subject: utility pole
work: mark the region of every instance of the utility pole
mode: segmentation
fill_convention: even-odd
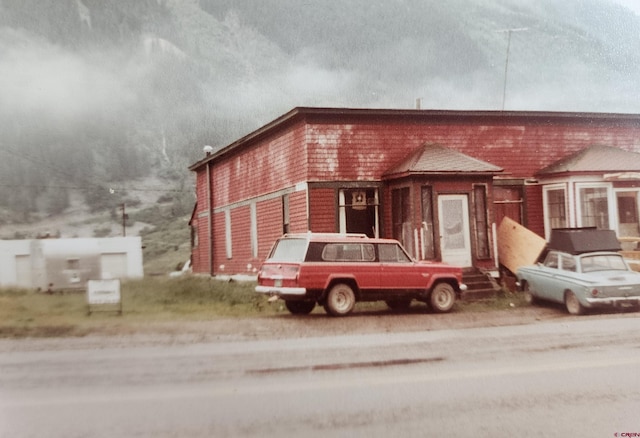
[[[126,237],[126,220],[128,219],[128,215],[126,214],[125,207],[125,203],[123,203],[121,204],[122,214],[122,231],[123,237]]]
[[[505,64],[504,77],[503,85],[502,106],[502,111],[504,111],[505,107],[506,93],[508,73],[508,68],[510,48],[511,34],[514,32],[528,31],[528,28],[512,28],[499,30],[496,32],[506,32],[508,36]]]

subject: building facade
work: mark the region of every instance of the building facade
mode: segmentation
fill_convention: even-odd
[[[394,110],[315,108],[295,108],[279,118],[190,166],[196,175],[197,200],[190,223],[192,230],[192,270],[213,275],[254,273],[277,237],[287,232],[330,232],[357,233],[398,239],[417,259],[438,260],[465,267],[496,269],[498,262],[495,227],[506,215],[544,237],[555,227],[595,226],[613,229],[621,236],[640,236],[638,205],[640,185],[640,115],[569,113]]]

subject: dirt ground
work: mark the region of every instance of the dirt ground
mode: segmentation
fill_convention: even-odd
[[[356,312],[345,318],[332,318],[320,312],[305,316],[282,315],[252,318],[234,318],[192,322],[181,321],[128,324],[118,324],[82,337],[9,339],[0,339],[0,351],[28,351],[41,350],[115,348],[134,345],[143,346],[192,344],[206,342],[227,342],[284,339],[305,337],[310,338],[343,334],[347,335],[465,329],[533,324],[554,320],[572,320],[576,318],[639,318],[640,312],[600,313],[580,317],[570,316],[561,308],[553,306],[528,306],[499,310],[474,312],[469,310],[457,311],[447,314],[432,314],[417,306],[406,312],[398,313],[387,311]]]

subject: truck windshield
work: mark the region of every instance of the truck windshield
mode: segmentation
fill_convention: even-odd
[[[278,262],[302,262],[304,261],[307,245],[307,240],[300,238],[287,238],[279,240],[273,249],[269,258],[269,261]]]

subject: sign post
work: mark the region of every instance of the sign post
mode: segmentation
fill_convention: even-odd
[[[92,311],[95,306],[104,307],[100,310],[106,310],[117,311],[121,316],[122,312],[122,302],[120,290],[120,279],[108,279],[106,280],[89,280],[87,283],[87,292],[88,314],[91,315]]]

